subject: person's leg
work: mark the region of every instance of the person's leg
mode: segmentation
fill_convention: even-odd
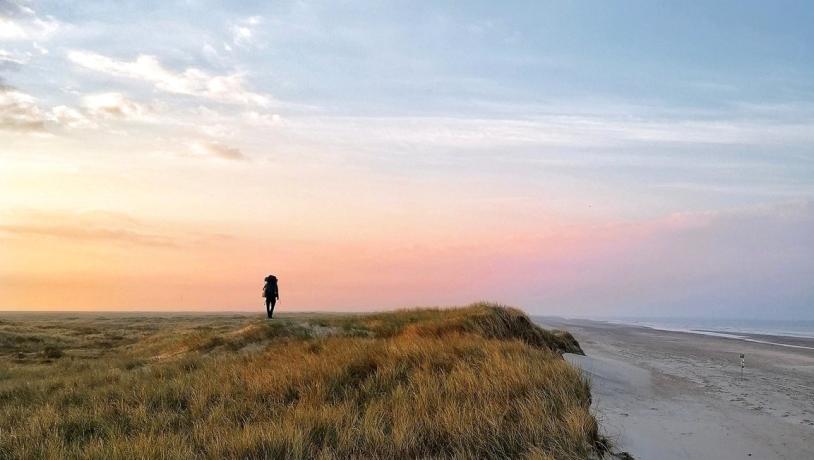
[[[273,314],[274,308],[276,304],[276,299],[274,298],[272,298],[269,300],[270,304],[270,310],[268,314],[269,318],[271,318]]]
[[[271,305],[272,300],[268,298],[266,298],[266,305],[267,317],[270,318],[272,317],[272,312],[273,308],[270,308],[270,303]]]

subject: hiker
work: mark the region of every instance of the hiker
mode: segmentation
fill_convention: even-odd
[[[279,294],[277,280],[276,276],[270,275],[265,278],[265,284],[263,290],[263,295],[265,298],[266,309],[268,318],[272,318],[273,311],[277,300],[279,299]]]

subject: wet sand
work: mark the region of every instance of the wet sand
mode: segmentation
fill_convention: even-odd
[[[566,329],[574,334],[587,356],[567,356],[570,361],[583,369],[591,378],[595,409],[605,432],[616,444],[619,450],[628,452],[639,459],[814,459],[814,349],[781,346],[737,339],[581,320],[567,320],[556,318],[535,318],[543,326]],[[814,339],[794,339],[794,345],[814,348]],[[740,353],[745,353],[746,367],[741,379]],[[761,336],[752,339],[776,341],[777,337]]]

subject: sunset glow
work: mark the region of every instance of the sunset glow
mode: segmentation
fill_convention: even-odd
[[[489,1],[463,10],[454,6],[394,4],[389,8],[304,2],[247,3],[237,7],[193,1],[134,6],[81,2],[0,3],[0,310],[260,310],[262,278],[270,272],[280,277],[281,310],[361,310],[493,300],[522,306],[532,313],[708,315],[811,316],[814,294],[814,15],[810,6],[787,6],[800,10],[793,21],[778,22],[771,4],[759,2],[720,8],[723,22],[699,15],[651,14],[658,22],[646,24],[608,6],[537,2],[508,11]],[[673,30],[671,41],[659,41],[661,30]],[[668,67],[666,59],[682,63],[682,73]]]

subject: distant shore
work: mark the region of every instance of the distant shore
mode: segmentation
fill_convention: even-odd
[[[711,330],[696,333],[662,330],[646,327],[585,320],[569,320],[545,317],[536,319],[541,325],[570,330],[588,356],[569,356],[569,360],[583,369],[591,378],[595,409],[606,433],[615,440],[619,449],[628,452],[638,459],[688,459],[701,458],[734,459],[746,458],[785,459],[814,458],[814,339],[810,338]],[[741,379],[740,353],[745,355],[746,368]]]

